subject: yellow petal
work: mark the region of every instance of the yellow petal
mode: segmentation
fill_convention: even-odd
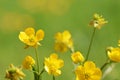
[[[74,63],[76,64],[84,61],[84,58],[82,54],[78,51],[74,53],[72,53],[71,57]]]
[[[36,37],[37,41],[42,40],[44,37],[44,31],[40,29],[40,31],[39,29],[36,33]]]
[[[76,76],[76,80],[84,80],[85,79],[84,75],[85,69],[84,67],[80,65],[79,67],[78,65],[75,71]]]
[[[26,27],[25,32],[28,36],[32,36],[35,35],[35,31],[34,28],[33,28],[29,27],[31,28],[27,28]]]
[[[29,38],[26,34],[25,32],[20,32],[19,37],[20,40],[25,43],[25,40],[28,40]]]
[[[62,34],[59,32],[55,34],[55,38],[57,42],[61,42],[62,40]]]
[[[108,51],[108,57],[109,57],[111,61],[120,62],[120,48],[112,48],[111,51]]]
[[[101,80],[102,73],[100,69],[99,68],[96,68],[95,70],[94,68],[94,72],[92,76],[91,77],[92,80]]]
[[[60,68],[64,66],[64,61],[60,59],[59,58],[58,63],[59,63],[58,68]]]
[[[58,76],[62,73],[61,72],[60,70],[56,70],[56,72],[54,72],[54,76]]]
[[[96,67],[94,63],[91,61],[86,61],[84,65],[85,69],[90,70],[94,69]]]
[[[62,66],[63,68],[64,62],[64,61],[60,59],[58,59],[58,55],[54,53],[52,54],[51,54],[49,58],[45,58],[44,64],[46,65],[44,67],[45,69],[48,73],[53,75],[56,76],[60,75],[61,73],[61,71],[59,70]]]
[[[71,36],[70,32],[66,30],[66,31],[63,32],[63,40],[64,42],[68,42],[70,40]]]
[[[24,60],[22,66],[23,64],[23,68],[28,69],[32,69],[32,66],[35,65],[35,60],[30,56],[26,56]]]
[[[55,47],[54,47],[56,51],[61,52],[66,52],[68,49],[67,45],[66,45],[63,43],[57,42],[56,44],[55,42]]]
[[[70,39],[69,40],[68,44],[67,44],[70,49],[74,48],[73,47],[73,41],[74,40]]]
[[[58,57],[58,55],[54,53],[50,55],[50,59],[57,59]]]

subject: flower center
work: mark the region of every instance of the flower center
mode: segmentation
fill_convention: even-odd
[[[85,80],[88,80],[90,77],[91,76],[87,73],[85,73]]]
[[[30,42],[34,42],[34,38],[33,37],[29,39]]]

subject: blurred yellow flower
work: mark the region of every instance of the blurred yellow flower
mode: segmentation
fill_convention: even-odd
[[[60,59],[58,59],[58,55],[54,53],[52,54],[51,54],[49,58],[45,58],[44,64],[46,65],[44,66],[45,70],[49,73],[47,74],[53,74],[51,75],[57,76],[61,74],[61,70],[59,70],[62,66],[63,68],[64,62],[64,61]]]
[[[120,62],[120,48],[115,48],[112,47],[108,48],[108,49],[107,53],[110,60],[116,62]]]
[[[51,13],[57,15],[62,15],[67,12],[68,12],[68,11],[70,7],[73,2],[73,0],[16,0],[19,2],[17,3],[21,5],[20,6],[29,11],[35,13],[40,13],[38,12],[47,13]]]
[[[42,30],[41,29],[36,32],[36,35],[35,32],[34,28],[30,27],[30,28],[25,29],[24,33],[23,30],[21,33],[20,31],[19,38],[20,40],[28,46],[37,47],[37,45],[40,45],[39,41],[43,40],[44,36],[44,31]]]
[[[22,64],[23,68],[26,69],[32,69],[32,68],[35,64],[35,60],[30,56],[26,56]]]
[[[4,11],[6,12],[2,11],[5,12],[3,14],[5,15],[2,15],[0,19],[1,19],[0,24],[0,30],[1,30],[8,34],[11,32],[13,32],[21,29],[26,26],[28,26],[28,24],[32,26],[33,26],[35,22],[34,21],[33,17],[31,15],[27,14],[21,14],[16,12],[6,11],[8,12]]]
[[[84,58],[82,54],[78,51],[71,54],[72,61],[76,64],[84,61]]]
[[[55,50],[59,52],[65,52],[69,49],[67,48],[73,49],[73,41],[72,41],[70,32],[66,30],[67,31],[65,31],[62,33],[58,32],[55,36]]]
[[[91,61],[87,61],[83,64],[85,65],[81,65],[76,68],[75,72],[76,76],[76,80],[100,80],[102,76],[102,73],[100,69],[96,67],[95,63],[94,63]]]
[[[100,29],[103,25],[107,23],[109,21],[105,21],[105,19],[101,16],[98,14],[94,14],[93,20],[90,22],[90,25],[95,27],[96,28]]]
[[[73,1],[71,0],[48,0],[47,3],[48,3],[47,6],[48,11],[54,14],[58,15],[62,15],[69,11],[69,9]]]
[[[24,76],[25,78],[25,74],[22,72],[21,68],[22,70],[22,68],[15,67],[12,63],[7,71],[6,69],[6,74],[5,78],[7,79],[14,80],[22,80],[23,78]]]

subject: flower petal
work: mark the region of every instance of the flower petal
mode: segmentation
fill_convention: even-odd
[[[44,66],[45,70],[49,73],[47,74],[53,74],[51,75],[57,76],[61,74],[61,70],[59,70],[62,66],[63,68],[64,62],[64,61],[60,59],[58,59],[58,55],[54,53],[52,53],[49,58],[45,58],[44,64],[46,65]]]
[[[25,32],[28,36],[34,36],[35,35],[35,31],[34,28],[30,27],[31,28],[27,28],[26,27]]]
[[[26,43],[26,40],[30,39],[29,38],[26,34],[25,32],[20,32],[19,37],[19,38],[22,42]]]
[[[66,30],[66,31],[63,32],[63,42],[67,43],[66,42],[68,43],[69,39],[70,41],[71,36],[70,32]]]
[[[58,57],[58,55],[54,53],[50,55],[50,59],[57,59]]]
[[[120,62],[120,48],[112,48],[111,50],[106,53],[108,53],[108,57],[109,57],[111,61]]]
[[[30,56],[26,56],[22,64],[23,66],[23,68],[28,69],[32,69],[32,66],[35,65],[35,60]]]
[[[39,29],[36,33],[36,37],[37,41],[42,40],[44,37],[44,31],[40,29],[40,31]]]
[[[62,34],[59,32],[55,34],[55,38],[57,42],[61,42],[62,40]]]
[[[87,61],[87,63],[86,61],[84,65],[85,69],[90,70],[94,69],[96,67],[94,63],[91,61]]]
[[[91,77],[92,80],[100,80],[102,75],[102,73],[100,69],[99,68],[95,68],[97,69],[94,69],[94,72],[92,76]]]

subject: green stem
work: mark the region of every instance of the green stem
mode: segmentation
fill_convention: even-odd
[[[37,65],[37,69],[38,73],[40,72],[39,69],[39,60],[37,50],[37,48],[35,48],[36,60]]]
[[[53,80],[55,80],[55,76],[53,74]]]
[[[39,59],[37,49],[36,47],[35,50],[36,58],[37,70],[36,69],[37,73],[34,73],[35,80],[41,80],[39,67]]]
[[[40,77],[42,74],[45,70],[44,67],[40,73]]]
[[[108,59],[102,66],[100,69],[103,70],[111,61]]]
[[[36,73],[36,70],[33,66],[32,68],[34,76],[34,80],[39,80],[39,75],[37,71]]]
[[[94,28],[92,35],[89,46],[88,51],[86,56],[86,60],[84,61],[87,61],[90,53],[91,48],[93,41],[94,36],[95,34],[96,28]]]

